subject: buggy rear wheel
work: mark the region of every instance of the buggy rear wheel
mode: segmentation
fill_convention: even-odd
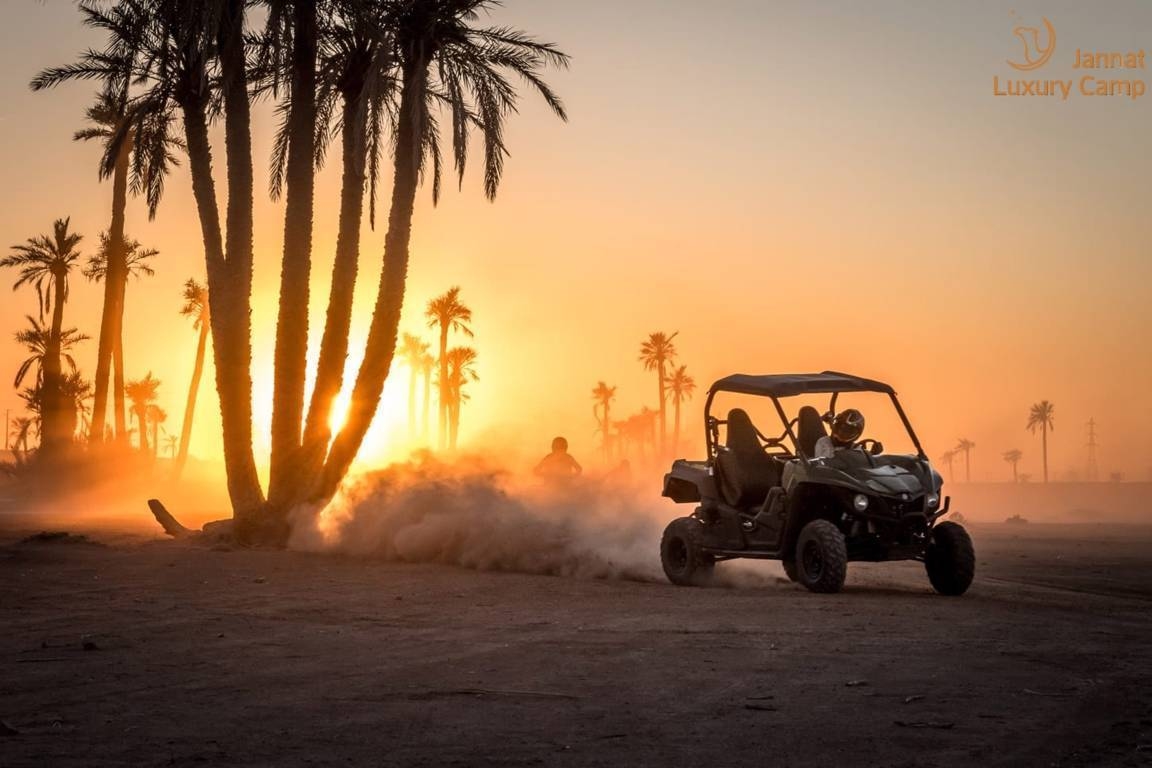
[[[973,581],[975,569],[974,546],[968,533],[961,525],[947,520],[934,526],[931,532],[931,539],[925,554],[925,567],[932,586],[940,594],[950,596],[959,596],[965,593]]]
[[[841,590],[846,576],[847,562],[846,542],[843,535],[836,525],[826,520],[821,519],[808,522],[801,531],[797,540],[795,562],[797,573],[796,581],[811,591],[819,593],[834,593]]]
[[[674,584],[681,586],[702,586],[710,580],[715,562],[713,557],[702,551],[702,523],[694,518],[684,517],[672,521],[665,530],[661,542],[661,562],[667,578]]]

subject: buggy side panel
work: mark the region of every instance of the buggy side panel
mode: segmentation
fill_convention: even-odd
[[[679,459],[674,462],[670,472],[665,475],[662,495],[671,499],[677,503],[698,503],[708,499],[716,499],[716,483],[710,472],[707,462],[698,462]]]

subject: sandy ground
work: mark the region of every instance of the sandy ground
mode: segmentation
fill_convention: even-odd
[[[1152,529],[1037,525],[976,527],[979,574],[969,595],[953,600],[931,594],[919,564],[854,565],[843,595],[814,596],[778,578],[778,566],[764,564],[758,584],[739,588],[684,589],[661,583],[570,579],[294,553],[237,551],[125,536],[29,543],[11,521],[0,537],[0,762],[4,766],[202,765],[575,766],[739,766],[1152,765]]]

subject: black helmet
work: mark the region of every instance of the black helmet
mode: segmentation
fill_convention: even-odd
[[[832,425],[832,437],[835,442],[842,445],[849,445],[857,441],[863,433],[865,425],[865,418],[859,410],[850,408],[843,411],[836,415]]]

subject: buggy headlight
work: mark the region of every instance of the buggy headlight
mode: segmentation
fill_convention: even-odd
[[[854,509],[858,512],[863,512],[868,508],[869,502],[868,498],[863,494],[856,494],[853,499],[853,503]]]
[[[926,506],[928,510],[934,509],[938,506],[939,502],[939,495],[931,494],[926,497]]]

